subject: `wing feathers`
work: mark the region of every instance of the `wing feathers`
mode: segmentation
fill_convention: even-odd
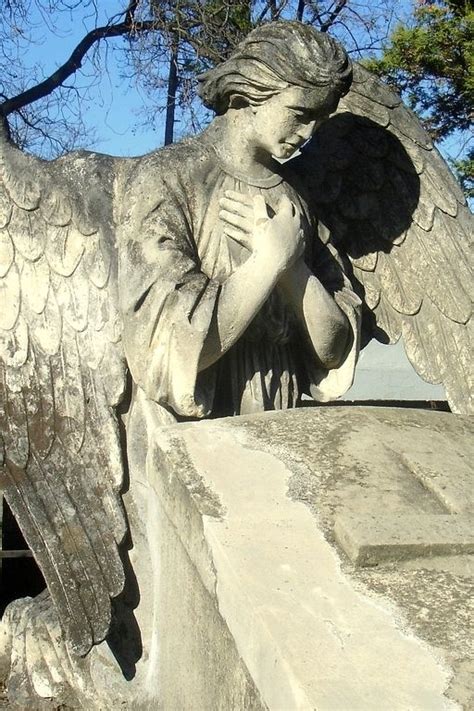
[[[14,205],[10,222],[7,228],[16,248],[25,259],[36,260],[42,255],[44,250],[45,234],[44,226],[41,222],[36,220],[32,223],[32,213]]]
[[[5,331],[0,328],[0,359],[3,359],[6,367],[15,368],[20,368],[25,362],[28,356],[29,341],[27,324],[21,315],[12,329]]]
[[[388,338],[390,345],[398,342],[402,331],[401,316],[395,311],[391,307],[382,290],[379,297],[379,302],[376,309],[377,317],[377,325],[381,328]]]
[[[103,289],[107,284],[110,272],[111,261],[110,257],[103,248],[99,237],[96,232],[85,240],[84,268],[90,280],[97,289]]]
[[[81,635],[89,644],[89,649],[92,642],[92,633],[88,612],[75,581],[74,570],[70,567],[72,556],[64,550],[48,511],[44,508],[44,502],[37,492],[23,469],[19,472],[9,465],[9,476],[13,485],[6,490],[5,496],[16,518],[22,522],[22,530],[26,540],[48,580],[48,587],[53,598],[60,609],[68,612],[63,617],[63,624],[68,632],[81,628]],[[33,476],[40,478],[33,462],[31,466]],[[21,489],[16,485],[21,476]]]
[[[380,251],[378,258],[378,273],[381,286],[389,302],[398,313],[403,314],[414,314],[419,311],[422,301],[422,295],[418,284],[411,277],[409,270],[409,265],[404,263],[403,254],[399,247],[395,246],[389,256]]]
[[[318,130],[311,144],[303,149],[301,158],[294,161],[301,179],[309,183],[317,213],[328,228],[338,249],[346,252],[353,264],[354,274],[363,288],[367,305],[374,313],[379,330],[376,335],[394,342],[402,333],[408,357],[422,378],[430,382],[444,384],[452,410],[466,413],[474,410],[471,337],[473,288],[472,257],[472,222],[461,190],[414,114],[394,99],[392,94],[363,68],[355,66],[353,88],[340,104],[343,113],[331,119]]]
[[[376,80],[376,78],[367,72],[363,74],[355,71],[353,87],[354,92],[365,97],[370,101],[374,101],[385,107],[394,108],[400,105],[401,101],[400,97],[386,85]]]
[[[56,298],[53,290],[49,288],[45,306],[42,312],[38,314],[31,314],[29,324],[34,344],[45,354],[53,356],[58,352],[61,340],[62,332],[62,318]]]
[[[78,230],[67,226],[51,227],[48,230],[48,239],[46,247],[46,255],[51,268],[56,274],[66,277],[71,275],[77,266],[84,250],[84,246],[83,237]]]
[[[44,219],[48,224],[58,226],[64,226],[70,223],[72,215],[72,209],[69,199],[63,194],[57,190],[53,189],[45,194],[41,201],[40,208],[43,215]]]
[[[6,154],[0,158],[0,165],[5,186],[14,204],[23,210],[29,211],[37,208],[39,204],[41,195],[38,183],[26,177],[22,166],[16,165],[15,156],[16,152],[11,148],[6,148],[2,140],[2,151]]]
[[[0,229],[3,230],[8,224],[10,220],[13,208],[12,202],[9,197],[5,191],[0,189]]]
[[[105,186],[93,183],[99,172],[107,174],[105,180],[113,181],[113,168],[96,171],[96,162],[109,159],[94,156],[68,157],[49,164],[27,156],[0,139],[0,396],[4,407],[0,412],[0,431],[5,451],[5,495],[44,574],[66,635],[75,652],[84,654],[107,635],[111,617],[111,598],[119,594],[124,584],[124,571],[118,548],[126,533],[127,525],[119,494],[123,476],[121,449],[113,406],[123,394],[125,372],[120,342],[121,326],[115,306],[117,296],[110,236],[97,221],[111,224],[110,185],[100,206],[103,214],[88,207],[88,199],[96,199]],[[75,175],[72,164],[77,160],[80,167]]]
[[[26,419],[24,416],[24,404],[23,395],[21,391],[21,386],[18,382],[15,371],[12,373],[5,373],[2,385],[4,420],[2,431],[7,458],[13,462],[17,467],[25,467],[28,461],[30,450]]]
[[[71,448],[74,452],[79,452],[84,441],[85,429],[85,397],[83,387],[80,360],[74,333],[69,332],[65,325],[63,338],[58,355],[51,359],[54,385],[55,415],[55,429],[58,436],[66,446]]]
[[[25,400],[29,440],[32,448],[42,460],[48,456],[55,439],[54,402],[54,389],[49,358],[37,351],[34,356],[34,366],[28,381],[24,383],[23,389]]]
[[[416,366],[417,373],[426,381],[433,384],[438,384],[442,382],[442,374],[439,370],[436,359],[432,358],[432,347],[427,328],[423,328],[423,318],[417,319],[412,319],[408,317],[403,319],[403,325],[402,329],[405,348],[406,353],[411,363]],[[421,314],[426,320],[426,313]]]
[[[35,261],[24,260],[21,275],[21,290],[25,308],[30,310],[37,314],[41,314],[45,309],[50,286],[50,274],[49,265],[43,256]]]
[[[386,107],[380,104],[373,105],[371,101],[365,97],[355,92],[350,96],[350,111],[355,114],[366,116],[370,110],[372,119],[378,124],[385,127],[389,125],[390,119],[389,112]],[[340,109],[345,110],[347,105],[346,97],[340,101]]]

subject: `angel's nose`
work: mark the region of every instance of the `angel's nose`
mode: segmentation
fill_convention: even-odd
[[[314,120],[309,122],[303,126],[302,125],[298,131],[298,135],[304,140],[307,140],[312,136],[316,126],[316,121]]]

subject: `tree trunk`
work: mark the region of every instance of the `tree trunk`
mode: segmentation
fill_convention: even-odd
[[[306,4],[305,0],[299,0],[297,8],[296,19],[302,23],[304,11],[306,6]]]
[[[164,141],[165,146],[173,143],[174,137],[174,129],[176,105],[176,98],[178,83],[177,58],[177,44],[173,43],[171,48],[169,68],[167,97],[166,114],[165,134]]]

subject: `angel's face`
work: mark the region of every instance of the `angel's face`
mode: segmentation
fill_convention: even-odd
[[[289,87],[271,98],[261,105],[250,107],[253,117],[252,130],[249,136],[248,146],[257,155],[261,153],[268,154],[280,159],[286,159],[292,156],[313,134],[318,127],[323,122],[336,110],[339,98],[333,87],[325,87],[314,89],[308,89],[297,87]]]

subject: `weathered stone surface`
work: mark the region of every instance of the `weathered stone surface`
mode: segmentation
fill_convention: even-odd
[[[217,606],[264,701],[272,709],[427,709],[469,708],[469,684],[464,671],[472,655],[466,623],[472,590],[471,556],[455,554],[449,534],[450,522],[456,518],[433,493],[421,486],[416,476],[397,456],[402,449],[406,460],[424,461],[422,451],[436,453],[439,474],[448,464],[454,473],[459,463],[472,457],[472,421],[440,413],[369,408],[333,408],[304,410],[189,425],[164,430],[159,437],[160,466],[151,480],[192,561],[209,587],[209,569],[213,570]],[[349,510],[369,522],[369,511],[380,510],[404,524],[437,517],[449,530],[437,532],[438,549],[431,531],[431,550],[401,550],[393,547],[389,561],[382,557],[375,568],[359,572],[334,542],[334,523],[337,512]],[[182,505],[184,484],[190,509],[200,511],[203,526],[198,550],[189,525],[189,511]],[[410,537],[410,531],[399,529],[400,538]],[[367,534],[377,538],[377,526]]]
[[[428,515],[392,515],[388,514],[362,515],[338,515],[335,521],[335,537],[354,564],[364,566],[377,564],[392,560],[401,560],[411,557],[469,554],[474,553],[474,533],[472,516],[449,515],[445,516],[440,514]]]
[[[377,408],[312,408],[159,428],[159,410],[149,403],[147,436],[138,419],[127,424],[134,434],[135,454],[131,459],[131,487],[125,498],[133,540],[130,559],[136,578],[116,609],[116,625],[107,643],[96,646],[78,666],[62,647],[56,647],[55,681],[76,689],[71,708],[179,709],[322,709],[401,710],[469,709],[472,702],[469,671],[473,657],[468,628],[474,576],[473,556],[453,549],[449,531],[451,521],[468,516],[451,509],[434,491],[422,485],[416,473],[421,465],[435,479],[449,468],[454,477],[472,457],[474,423],[470,419],[443,413]],[[336,520],[373,522],[374,511],[380,512],[374,526],[362,530],[371,546],[380,534],[382,511],[387,523],[398,519],[401,530],[392,532],[397,540],[383,542],[391,556],[379,556],[374,567],[355,566],[335,540]],[[413,540],[412,522],[437,519],[442,528],[421,551],[399,547],[398,540]],[[32,681],[37,693],[51,683],[42,658]],[[43,698],[41,708],[53,708],[55,703]],[[458,487],[458,501],[462,510],[462,489]]]

